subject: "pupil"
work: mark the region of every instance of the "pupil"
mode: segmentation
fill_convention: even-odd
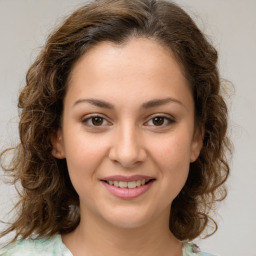
[[[164,121],[164,118],[162,117],[155,117],[153,120],[154,125],[158,126],[163,125]]]
[[[102,124],[103,122],[103,118],[99,117],[94,117],[92,120],[93,125],[98,126]]]

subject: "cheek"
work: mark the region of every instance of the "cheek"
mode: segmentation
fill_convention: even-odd
[[[74,137],[72,141],[72,139],[66,142],[66,158],[68,169],[69,175],[74,188],[78,194],[81,200],[84,200],[84,197],[88,199],[92,197],[92,192],[97,184],[98,176],[96,171],[98,167],[101,163],[104,156],[103,147],[99,143],[91,142],[89,138],[87,138],[86,143],[82,140],[76,140]]]
[[[190,145],[189,140],[185,139],[179,139],[176,137],[163,140],[162,143],[157,144],[160,145],[155,148],[153,155],[156,163],[160,171],[160,175],[161,175],[163,179],[164,187],[167,187],[170,191],[170,195],[174,198],[178,194],[184,185],[187,179],[189,171],[190,161]]]
[[[176,166],[189,165],[190,161],[191,148],[191,144],[190,140],[186,134],[184,133],[180,136],[176,135],[172,136],[167,136],[163,138],[156,143],[152,143],[152,144],[157,146],[151,147],[152,151],[152,155],[154,155],[158,163],[167,166]]]
[[[96,139],[89,136],[80,136],[77,134],[66,139],[65,144],[65,150],[67,163],[70,176],[73,176],[77,174],[84,176],[92,175],[97,167],[105,156],[105,148],[102,142]]]

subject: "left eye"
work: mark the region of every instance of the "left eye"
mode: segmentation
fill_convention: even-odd
[[[100,126],[104,126],[108,124],[108,121],[104,118],[100,116],[90,116],[90,117],[83,119],[83,121],[82,122],[87,125],[90,126],[95,127]]]
[[[175,121],[170,118],[163,116],[156,116],[152,118],[147,122],[148,127],[149,126],[159,126],[159,127],[168,125],[169,124],[174,122]]]

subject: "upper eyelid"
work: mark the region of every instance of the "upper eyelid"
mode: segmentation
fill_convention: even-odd
[[[173,122],[177,121],[176,120],[172,115],[168,114],[161,113],[158,113],[150,115],[146,118],[146,120],[143,124],[148,122],[152,119],[156,117],[162,117],[167,119]],[[104,114],[96,113],[91,113],[93,114],[89,114],[85,116],[84,116],[81,118],[82,122],[90,119],[91,118],[96,117],[100,117],[107,121],[108,123],[112,123],[113,122],[109,121],[109,117],[108,119]]]
[[[169,119],[173,121],[177,120],[175,118],[175,117],[169,114],[159,113],[155,114],[153,114],[147,117],[147,120],[149,120],[156,117],[161,117]]]
[[[152,114],[146,117],[145,119],[150,119],[156,117],[163,117],[175,120],[175,119],[172,115],[168,114],[160,113],[155,113],[157,114]],[[81,118],[81,119],[85,119],[93,117],[101,117],[107,119],[108,119],[104,114],[98,113],[92,113],[87,115],[86,115]]]
[[[144,124],[147,123],[153,119],[153,118],[158,117],[162,117],[167,120],[168,120],[169,123],[175,123],[176,122],[175,119],[168,116],[159,115],[155,115],[157,116],[154,116],[150,118],[145,122],[144,123]],[[167,126],[165,125],[164,125],[162,126]],[[159,127],[161,127],[160,125]]]
[[[90,114],[88,114],[84,116],[81,118],[82,120],[89,119],[95,117],[99,117],[103,118],[107,120],[109,118],[106,118],[106,116],[102,114],[94,113]]]
[[[112,123],[108,120],[109,119],[104,116],[105,115],[99,114],[95,114],[97,113],[93,114],[90,114],[82,117],[81,120],[83,122],[87,121],[95,117],[99,117],[102,118],[109,123]],[[100,127],[102,126],[97,126]]]

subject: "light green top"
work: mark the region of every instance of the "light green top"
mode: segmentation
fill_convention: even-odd
[[[73,256],[72,254],[64,244],[62,240],[60,235],[55,235],[48,239],[23,240],[21,240],[1,249],[0,250],[0,256]],[[192,244],[186,243],[183,247],[183,256],[214,256],[214,255],[202,252],[198,252],[198,247]]]

